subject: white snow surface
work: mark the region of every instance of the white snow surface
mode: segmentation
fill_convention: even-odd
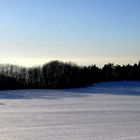
[[[86,88],[51,90],[16,90],[0,91],[0,140],[140,140],[140,82],[134,82],[124,81],[122,82],[109,82],[96,84]]]

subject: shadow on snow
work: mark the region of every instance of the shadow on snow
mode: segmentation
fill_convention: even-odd
[[[76,98],[89,96],[95,94],[102,94],[119,95],[137,96],[140,96],[140,81],[123,81],[121,82],[107,82],[95,84],[91,86],[83,88],[64,89],[52,90],[48,90],[40,89],[42,90],[37,89],[21,90],[14,90],[0,91],[0,99],[51,99],[68,98]]]

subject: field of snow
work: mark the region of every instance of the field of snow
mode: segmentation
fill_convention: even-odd
[[[100,83],[89,87],[83,88],[72,89],[56,90],[18,90],[0,91],[0,140],[140,140],[140,82],[126,82],[114,82]]]

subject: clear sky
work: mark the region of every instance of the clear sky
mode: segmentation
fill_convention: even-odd
[[[120,64],[124,64],[138,62],[140,59],[140,0],[0,0],[0,63],[10,63],[24,65],[26,66],[42,64],[49,61],[53,60],[72,61],[83,65],[94,64],[101,65],[105,63],[112,62]]]

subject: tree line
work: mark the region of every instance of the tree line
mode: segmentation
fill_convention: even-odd
[[[131,64],[125,65],[115,65],[111,63],[107,64],[106,64],[101,68],[97,67],[96,65],[86,66],[79,66],[75,64],[71,63],[66,63],[58,61],[52,61],[48,63],[47,63],[42,66],[33,67],[29,68],[17,66],[18,65],[4,64],[6,65],[2,64],[0,66],[0,89],[20,89],[41,88],[39,89],[48,88],[65,88],[76,87],[85,86],[94,83],[106,81],[113,81],[132,80],[140,80],[140,61],[138,64],[130,65]]]

